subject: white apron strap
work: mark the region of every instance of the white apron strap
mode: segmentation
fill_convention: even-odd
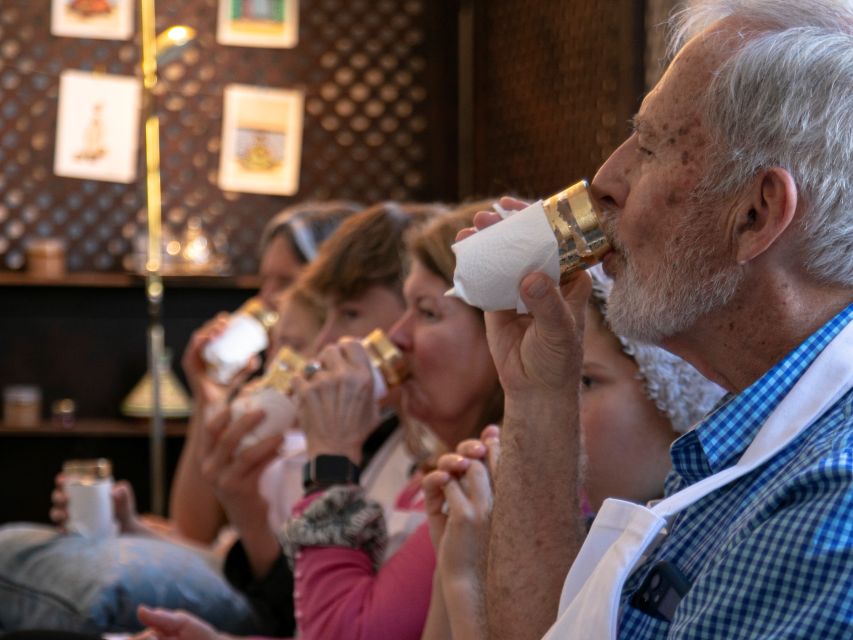
[[[654,544],[667,522],[642,505],[614,499],[607,499],[595,520],[580,552],[573,564],[566,579],[560,601],[560,610],[566,619],[582,620],[582,624],[567,635],[562,632],[554,635],[554,627],[545,638],[600,638],[609,637],[588,632],[587,620],[601,621],[606,627],[615,629],[618,623],[619,601],[622,592],[611,588],[614,578],[624,581],[639,561],[642,550]],[[602,565],[609,567],[609,571],[601,571]]]

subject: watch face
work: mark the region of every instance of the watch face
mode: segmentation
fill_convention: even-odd
[[[341,484],[357,484],[360,476],[360,469],[345,456],[327,455],[318,455],[305,464],[303,479],[305,488],[323,488]]]

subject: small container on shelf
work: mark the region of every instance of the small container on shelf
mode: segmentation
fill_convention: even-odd
[[[61,279],[66,275],[65,254],[65,247],[62,240],[55,238],[36,238],[29,242],[26,251],[28,273],[34,277],[46,279]]]
[[[76,404],[73,399],[67,398],[62,398],[54,401],[51,406],[51,411],[53,426],[61,428],[70,428],[74,426],[75,420]]]
[[[34,428],[39,426],[41,422],[41,389],[33,385],[14,385],[5,387],[3,391],[4,421],[5,427],[22,428]]]

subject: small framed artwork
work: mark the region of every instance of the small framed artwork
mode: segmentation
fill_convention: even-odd
[[[219,0],[218,10],[217,39],[220,44],[255,47],[286,48],[294,47],[298,42],[298,24],[299,4],[298,0]]]
[[[292,195],[298,191],[303,120],[304,96],[303,91],[272,89],[232,84],[225,87],[224,97],[222,141],[218,182],[221,190],[284,195]]]
[[[67,69],[60,75],[60,86],[54,169],[56,175],[77,178],[126,183],[134,182],[137,174],[141,89],[140,81],[134,77],[91,73]]]
[[[133,12],[136,5],[135,0],[52,0],[51,9],[51,34],[58,36],[127,40],[133,35]]]

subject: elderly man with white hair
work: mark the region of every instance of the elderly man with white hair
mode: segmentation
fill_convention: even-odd
[[[485,601],[489,638],[763,638],[853,638],[853,209],[853,2],[840,0],[709,0],[693,2],[676,18],[673,62],[640,107],[633,132],[602,166],[591,187],[605,212],[607,234],[613,248],[603,262],[614,283],[608,315],[613,331],[670,349],[730,392],[725,402],[673,445],[664,501],[648,507],[611,501],[601,511],[587,537],[574,505],[579,472],[578,397],[565,389],[579,385],[584,306],[590,279],[582,273],[560,291],[543,273],[523,278],[519,290],[533,317],[504,312],[487,314],[490,344],[507,397],[489,543]],[[495,221],[481,214],[479,227]]]

